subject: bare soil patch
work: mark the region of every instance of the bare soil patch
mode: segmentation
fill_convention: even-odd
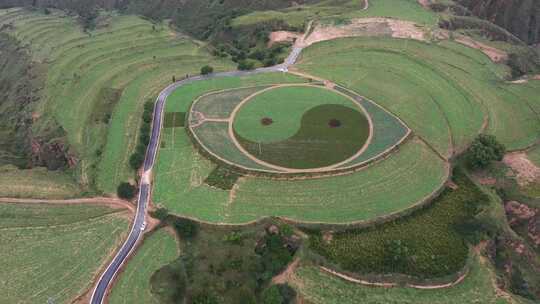
[[[277,31],[270,33],[270,35],[268,45],[269,47],[276,43],[283,42],[293,42],[297,39],[301,38],[302,34],[300,33],[288,31]]]
[[[430,3],[430,0],[418,0],[418,3],[425,8],[429,8],[427,9],[431,8],[429,7]]]
[[[526,154],[521,152],[516,153],[512,153],[508,154],[504,157],[503,162],[508,166],[515,172],[517,181],[520,186],[526,186],[540,179],[540,168],[538,167],[528,159]]]
[[[454,40],[459,43],[475,49],[479,50],[489,57],[492,61],[497,63],[506,61],[508,58],[508,54],[501,50],[495,48],[474,40],[472,38],[465,36],[459,36]]]
[[[127,201],[115,198],[101,197],[97,197],[95,198],[91,198],[69,199],[64,200],[44,199],[32,199],[10,198],[0,198],[0,203],[5,203],[38,204],[93,204],[97,205],[106,206],[115,209],[127,209],[131,212],[135,212],[135,206],[131,203]]]
[[[339,38],[348,37],[371,36],[390,36],[394,38],[405,38],[419,40],[423,41],[426,40],[424,31],[413,22],[386,18],[361,18],[351,20],[350,24],[337,26],[325,24],[318,24],[310,35],[303,41],[305,46],[308,46],[314,43]]]

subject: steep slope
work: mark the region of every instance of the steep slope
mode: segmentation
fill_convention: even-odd
[[[540,2],[535,0],[457,0],[457,2],[471,10],[474,15],[488,20],[508,30],[525,42],[529,44],[535,44],[540,42]]]

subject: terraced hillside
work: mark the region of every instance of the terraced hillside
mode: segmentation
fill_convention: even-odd
[[[506,83],[501,77],[505,71],[503,67],[492,63],[489,58],[477,51],[449,41],[437,43],[427,43],[414,41],[383,38],[349,38],[318,43],[304,50],[298,69],[328,79],[355,90],[384,106],[406,122],[412,129],[414,133],[424,139],[442,155],[448,157],[464,150],[476,135],[483,130],[494,135],[511,150],[525,148],[536,143],[540,136],[540,114],[537,109],[540,101],[536,96],[538,91],[533,84],[522,89],[516,85]]]
[[[116,248],[127,233],[128,222],[122,210],[101,207],[81,205],[11,204],[0,204],[0,228],[2,232],[0,235],[2,264],[0,297],[4,303],[45,303],[51,300],[55,303],[68,303],[89,289],[93,279],[109,256],[110,252]]]
[[[8,25],[7,32],[29,47],[33,60],[44,63],[47,67],[45,84],[41,91],[42,100],[39,107],[34,110],[34,133],[39,134],[40,130],[51,125],[50,121],[56,121],[65,132],[76,180],[86,188],[112,193],[119,183],[133,176],[128,164],[128,159],[136,144],[143,103],[154,98],[159,90],[171,81],[172,77],[180,78],[198,71],[202,65],[211,64],[218,70],[232,68],[227,62],[214,60],[196,42],[172,32],[165,24],[154,24],[134,16],[118,16],[112,13],[100,15],[96,31],[83,32],[74,19],[56,11],[48,15],[21,9],[11,9],[0,12],[0,26]]]

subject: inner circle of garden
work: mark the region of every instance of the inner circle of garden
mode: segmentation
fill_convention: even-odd
[[[230,129],[236,144],[245,153],[258,160],[271,165],[298,170],[324,168],[344,162],[358,154],[368,142],[370,134],[370,122],[361,106],[352,99],[325,87],[309,86],[279,86],[260,91],[242,101],[232,113]]]

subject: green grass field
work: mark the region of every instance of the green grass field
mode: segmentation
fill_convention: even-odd
[[[527,153],[530,160],[538,166],[540,167],[540,145],[537,145]]]
[[[435,154],[419,142],[413,140],[403,145],[396,154],[357,173],[333,177],[293,181],[276,181],[259,178],[246,178],[240,182],[233,201],[227,205],[227,217],[221,221],[237,223],[253,220],[265,215],[281,216],[302,221],[341,223],[373,219],[379,216],[407,209],[441,186],[446,177],[445,165]]]
[[[232,192],[208,187],[203,181],[214,168],[213,164],[196,153],[186,135],[179,132],[175,137],[175,147],[171,148],[170,144],[161,149],[156,174],[153,201],[166,207],[172,212],[210,222],[243,223],[267,216],[283,216],[302,221],[315,221],[340,223],[363,220],[370,220],[382,215],[405,210],[441,186],[446,177],[445,163],[419,141],[412,140],[401,147],[396,154],[373,166],[353,174],[318,179],[294,181],[277,181],[260,178],[245,178],[239,181],[237,189]]]
[[[247,26],[269,21],[274,20],[282,20],[292,26],[301,27],[307,20],[319,18],[333,20],[333,19],[344,20],[351,18],[382,17],[388,17],[401,19],[416,22],[423,25],[434,25],[437,21],[437,15],[424,9],[414,0],[369,0],[369,10],[362,10],[364,4],[364,0],[351,0],[349,1],[323,1],[315,5],[305,5],[286,9],[278,11],[258,11],[235,18],[232,23],[233,27]]]
[[[294,87],[284,87],[272,89],[255,96],[242,106],[235,117],[234,126],[236,133],[246,139],[263,143],[270,143],[285,140],[293,136],[299,131],[302,124],[302,118],[307,111],[315,107],[326,104],[332,104],[345,106],[356,110],[360,110],[354,102],[343,96],[324,88],[296,86]],[[261,124],[261,119],[265,117],[271,118],[274,122],[269,125],[265,125]]]
[[[0,236],[0,256],[2,256],[3,264],[0,280],[2,286],[0,296],[5,303],[45,303],[50,299],[57,303],[69,303],[90,288],[95,275],[128,232],[128,221],[115,210],[109,208],[84,205],[50,205],[0,204],[0,228],[2,232]]]
[[[221,92],[217,92],[200,98],[192,107],[192,111],[202,112],[206,118],[219,118],[224,119],[230,117],[231,113],[240,102],[254,93],[259,91],[268,87],[269,86],[256,86],[256,87],[232,89]]]
[[[0,168],[0,182],[3,186],[0,189],[0,197],[40,198],[46,198],[57,199],[79,197],[84,194],[74,179],[70,176],[61,172],[49,171],[45,168],[40,168],[29,170],[19,170],[17,167],[5,166]]]
[[[210,92],[233,88],[238,88],[256,86],[260,86],[276,84],[295,83],[303,83],[307,81],[307,79],[284,73],[280,73],[275,73],[256,74],[252,76],[240,77],[225,77],[195,82],[196,83],[187,84],[175,90],[168,98],[165,110],[165,112],[187,112],[193,101],[198,97]]]
[[[493,271],[485,262],[481,262],[477,256],[472,264],[471,271],[464,281],[454,287],[435,290],[421,290],[403,287],[387,288],[370,287],[348,282],[325,273],[314,267],[302,267],[296,271],[293,284],[299,292],[309,303],[318,304],[334,304],[371,303],[400,304],[471,304],[475,303],[492,304],[515,303],[498,296],[493,285],[494,275]]]
[[[123,271],[119,276],[118,280],[115,285],[109,298],[109,303],[114,304],[124,303],[128,304],[135,303],[160,303],[159,299],[154,296],[151,292],[150,280],[155,271],[164,266],[170,263],[178,257],[179,253],[178,245],[173,234],[163,229],[155,232],[146,238],[131,260],[130,259]]]
[[[502,70],[479,52],[451,42],[442,42],[438,44],[431,44],[408,40],[383,38],[351,38],[324,42],[313,45],[305,50],[299,64],[300,69],[321,77],[329,79],[350,88],[384,106],[406,122],[417,135],[422,137],[443,155],[449,156],[455,151],[462,151],[482,128],[484,117],[488,119],[487,132],[493,134],[510,149],[517,149],[525,147],[538,140],[540,132],[540,121],[538,115],[532,109],[534,97],[539,91],[535,86],[527,90],[516,90],[514,85],[507,84],[500,78]]]

